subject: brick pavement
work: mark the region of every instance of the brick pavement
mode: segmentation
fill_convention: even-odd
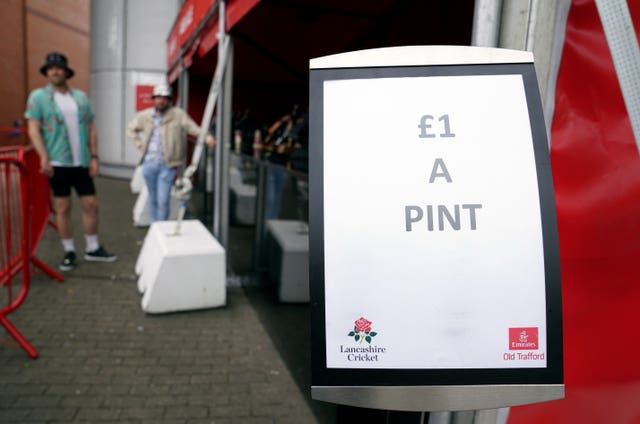
[[[308,305],[280,305],[262,288],[228,288],[228,306],[223,308],[161,315],[147,315],[142,312],[133,267],[146,231],[131,226],[131,211],[135,197],[129,193],[128,181],[101,178],[97,180],[101,207],[101,242],[121,258],[114,264],[87,264],[81,260],[75,270],[65,274],[66,281],[60,284],[39,274],[34,277],[32,288],[24,305],[9,317],[39,352],[40,358],[32,360],[19,348],[8,345],[9,337],[0,327],[0,423],[164,423],[189,424],[212,423],[327,423],[335,421],[335,407],[309,399]],[[61,253],[56,234],[48,228],[38,251],[38,257],[56,267]],[[84,247],[80,231],[75,231],[78,251]]]

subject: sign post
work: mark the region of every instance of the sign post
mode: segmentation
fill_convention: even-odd
[[[311,59],[310,69],[310,274],[312,318],[312,398],[324,401],[378,409],[418,411],[489,409],[563,398],[561,292],[555,207],[546,133],[532,55],[528,52],[474,47],[430,46],[375,49]]]

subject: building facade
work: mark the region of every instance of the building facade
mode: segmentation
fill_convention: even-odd
[[[76,72],[71,83],[74,87],[89,92],[89,42],[90,36],[89,13],[91,4],[89,0],[64,0],[55,2],[44,0],[3,0],[0,16],[0,73],[4,76],[0,82],[0,96],[4,99],[0,104],[0,145],[26,141],[24,135],[18,136],[13,129],[14,124],[20,127],[25,126],[23,117],[26,101],[30,91],[47,83],[39,71],[47,53],[51,51],[60,51],[68,57],[70,65]]]

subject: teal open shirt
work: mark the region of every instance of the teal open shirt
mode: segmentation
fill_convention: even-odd
[[[26,118],[40,121],[40,130],[50,161],[73,166],[73,159],[69,137],[63,115],[54,98],[54,90],[52,86],[48,86],[32,91],[27,102]],[[81,90],[69,89],[78,107],[78,119],[80,144],[81,166],[88,167],[90,160],[89,141],[90,125],[93,121],[94,117],[88,98]]]

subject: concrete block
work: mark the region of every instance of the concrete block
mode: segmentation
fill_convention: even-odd
[[[130,182],[130,189],[133,194],[138,194],[146,184],[145,185],[144,177],[142,171],[142,166],[138,165],[134,170],[134,172]]]
[[[240,164],[236,166],[232,164],[229,169],[229,186],[245,184],[250,185],[255,185],[257,181],[257,169],[255,166]]]
[[[231,221],[236,224],[245,225],[255,225],[256,186],[243,184],[230,185],[230,207]]]
[[[241,155],[233,154],[231,155],[230,156],[230,170],[235,167],[236,168],[238,168],[242,166],[243,160]]]
[[[136,227],[145,227],[151,225],[149,203],[148,198],[149,196],[146,184],[143,184],[140,192],[134,205],[133,212],[133,222]],[[180,207],[180,200],[172,194],[170,202],[170,210],[169,219],[174,220],[177,218],[178,211]]]
[[[308,226],[305,222],[292,220],[267,220],[269,271],[270,278],[277,283],[278,297],[281,302],[309,302],[309,249]]]
[[[236,186],[241,185],[243,184],[243,180],[242,173],[238,167],[236,166],[231,165],[229,168],[229,185],[232,186]]]
[[[138,289],[143,295],[141,302],[142,310],[148,313],[162,313],[209,308],[224,306],[226,302],[226,271],[225,250],[199,220],[187,220],[182,222],[180,235],[173,235],[177,223],[170,221],[161,221],[152,224],[146,236],[135,267],[138,277]]]

